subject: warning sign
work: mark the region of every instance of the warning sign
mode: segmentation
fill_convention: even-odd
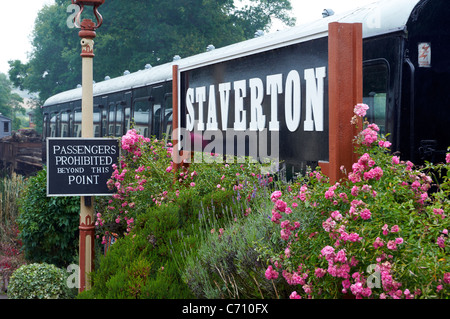
[[[100,138],[83,139],[75,138],[47,138],[47,196],[93,196],[112,195],[112,191],[107,188],[107,180],[111,177],[112,169],[112,164],[116,164],[119,156],[119,151],[118,140],[114,139]]]
[[[429,43],[419,43],[418,48],[418,63],[419,67],[431,67],[431,44]]]

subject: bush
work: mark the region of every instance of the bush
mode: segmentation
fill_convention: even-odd
[[[120,159],[121,167],[116,166],[108,185],[116,191],[105,210],[97,214],[98,232],[103,235],[117,233],[118,239],[101,261],[97,270],[92,273],[92,291],[81,294],[79,298],[189,298],[193,296],[188,287],[180,278],[180,265],[173,256],[182,254],[187,255],[187,251],[195,252],[199,243],[194,235],[199,232],[199,213],[202,208],[231,206],[234,196],[247,197],[254,191],[253,183],[258,181],[255,172],[258,168],[252,164],[193,163],[177,172],[172,172],[171,146],[155,139],[146,139],[132,129],[121,139],[121,148],[126,151]],[[133,276],[136,260],[145,270],[145,275]]]
[[[11,276],[8,288],[8,299],[65,299],[69,297],[70,293],[67,284],[67,272],[52,265],[44,263],[36,263],[28,265],[24,265],[17,269]]]
[[[112,245],[106,256],[101,258],[99,267],[92,273],[92,289],[79,295],[79,298],[118,298],[122,299],[139,298],[188,298],[192,296],[186,286],[180,279],[176,265],[170,262],[169,243],[175,240],[177,229],[179,232],[179,207],[174,204],[160,207],[150,207],[146,213],[141,215],[139,220],[129,234]]]
[[[263,209],[247,208],[237,216],[236,221],[232,220],[228,223],[222,223],[224,228],[213,227],[203,240],[198,236],[200,243],[197,251],[188,255],[186,259],[182,261],[184,268],[182,277],[197,298],[217,299],[222,298],[230,299],[269,298],[278,298],[288,291],[286,285],[279,281],[278,289],[264,279],[264,272],[267,267],[266,262],[260,258],[257,248],[262,245],[280,249],[281,248],[279,235],[275,232],[275,226],[268,224],[268,215]]]
[[[19,201],[19,214],[17,221],[20,231],[20,238],[22,241],[25,258],[31,262],[44,262],[54,264],[60,267],[67,266],[73,261],[78,249],[78,234],[80,201],[79,197],[46,197],[46,170],[45,168],[29,179],[24,191]]]
[[[410,161],[404,162],[389,153],[390,143],[377,135],[378,127],[374,124],[365,123],[365,128],[357,137],[359,159],[352,167],[352,171],[347,173],[347,178],[332,184],[318,171],[311,172],[293,186],[290,191],[274,191],[271,196],[273,203],[272,222],[278,225],[280,234],[285,243],[284,251],[266,252],[271,264],[266,270],[266,279],[271,280],[282,276],[292,287],[291,298],[341,298],[348,296],[355,298],[450,298],[450,267],[448,237],[450,219],[443,213],[449,211],[450,205],[449,168],[450,154],[447,154],[447,164],[427,165],[424,171],[441,173],[434,186],[432,177],[417,169]],[[311,223],[302,222],[309,216]],[[435,190],[430,192],[433,185]]]

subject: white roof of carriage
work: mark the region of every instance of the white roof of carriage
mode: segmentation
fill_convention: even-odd
[[[255,38],[203,53],[129,74],[94,84],[93,90],[94,96],[145,86],[172,80],[172,64],[178,64],[180,70],[187,70],[265,51],[326,36],[328,32],[328,24],[332,22],[351,23],[361,22],[363,26],[363,38],[404,30],[407,22],[413,9],[420,0],[379,0],[351,11],[340,14],[336,14],[313,22],[268,34],[262,37]],[[76,88],[55,95],[46,100],[43,107],[69,101],[81,99],[81,88]]]

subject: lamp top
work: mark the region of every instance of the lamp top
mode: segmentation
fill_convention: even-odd
[[[72,4],[83,5],[97,6],[101,5],[106,1],[104,0],[72,0]]]

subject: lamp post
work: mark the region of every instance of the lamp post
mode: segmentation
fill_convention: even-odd
[[[93,112],[93,75],[94,39],[96,35],[95,30],[101,26],[103,19],[98,11],[98,7],[103,4],[106,0],[91,0],[87,1],[81,0],[71,0],[73,4],[79,5],[80,10],[74,19],[74,23],[77,28],[80,28],[79,35],[81,39],[82,74],[82,138],[89,138],[94,137]],[[90,290],[90,285],[87,275],[93,270],[95,229],[94,222],[94,209],[92,197],[88,197],[82,196],[80,201],[79,246],[79,256],[80,276],[79,280],[80,286],[79,291]],[[90,19],[85,19],[80,22],[82,12],[84,11],[85,6],[93,6],[94,15],[96,19],[96,23]]]

